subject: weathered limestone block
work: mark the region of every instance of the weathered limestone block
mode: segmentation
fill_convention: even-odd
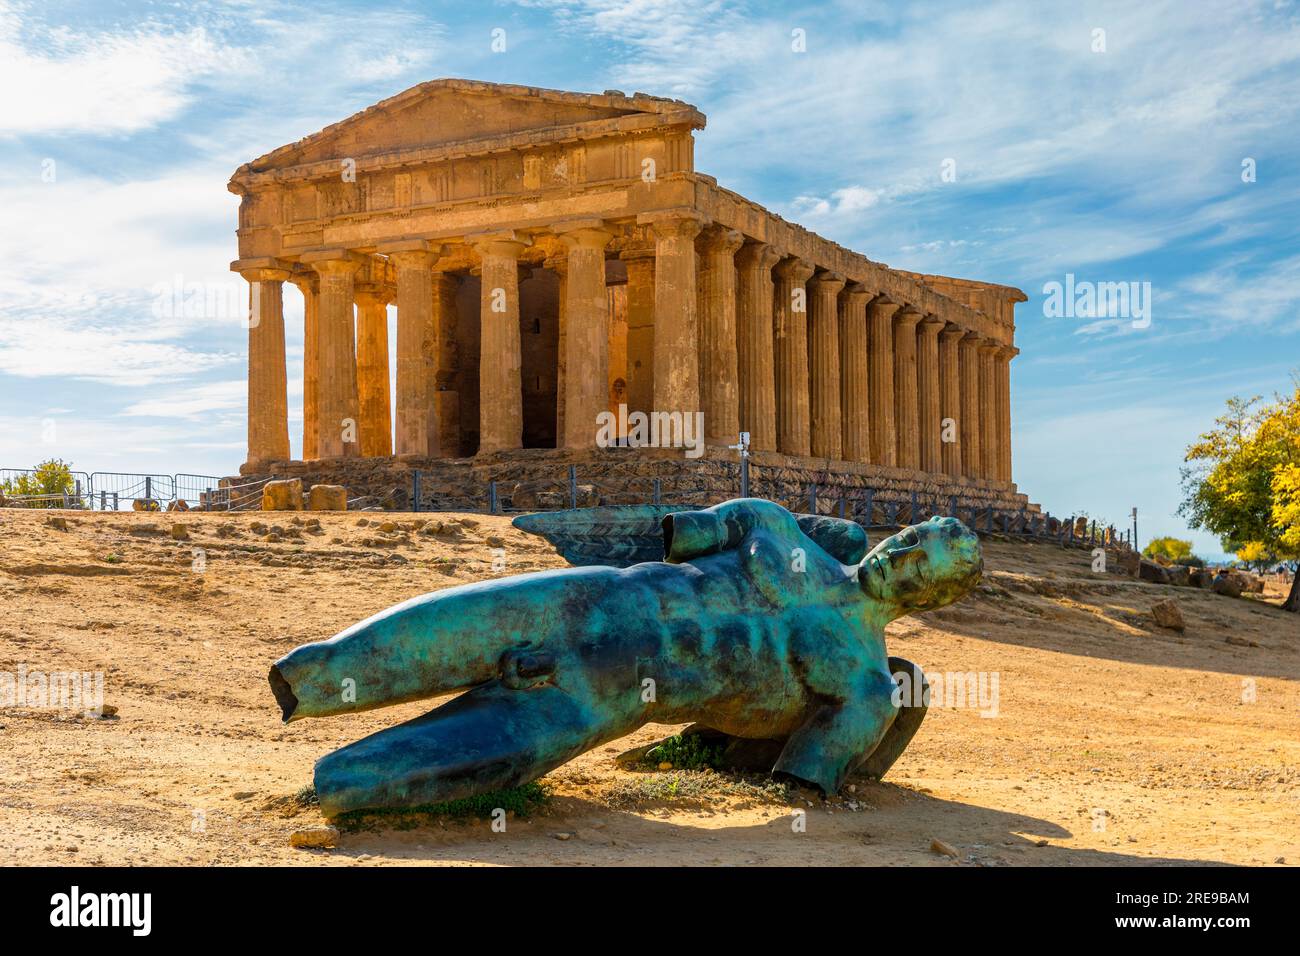
[[[296,848],[319,849],[331,849],[337,846],[339,838],[339,830],[332,826],[307,828],[293,832],[290,837],[290,845]]]
[[[510,499],[514,508],[533,511],[557,510],[567,507],[564,494],[560,491],[521,483],[516,485],[511,493]]]
[[[160,510],[160,506],[158,501],[154,499],[135,499],[132,503],[133,510],[139,512],[151,512]]]
[[[1180,565],[1173,565],[1166,568],[1170,579],[1170,583],[1176,586],[1185,587],[1190,586],[1190,569],[1188,567]]]
[[[1107,549],[1106,556],[1106,567],[1109,572],[1131,577],[1136,575],[1137,571],[1138,557],[1132,552],[1114,549]]]
[[[269,481],[263,488],[261,510],[266,511],[303,511],[303,496],[302,481],[298,478]]]
[[[1157,563],[1143,558],[1139,562],[1138,579],[1153,583],[1166,584],[1171,583],[1168,570]]]
[[[315,484],[310,487],[308,502],[308,509],[312,511],[347,511],[347,490],[343,485],[329,484]]]
[[[1152,616],[1156,624],[1161,627],[1181,631],[1185,630],[1185,623],[1178,605],[1172,600],[1163,600],[1154,604],[1151,609]]]
[[[184,499],[176,499],[168,504],[166,510],[169,512],[182,512],[190,510],[190,507]]]
[[[1214,577],[1210,586],[1211,590],[1218,594],[1236,598],[1241,596],[1242,590],[1241,581],[1235,576],[1229,573],[1224,573]]]

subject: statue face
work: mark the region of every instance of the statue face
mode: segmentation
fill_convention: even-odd
[[[898,615],[941,607],[962,597],[978,582],[982,574],[982,559],[978,537],[956,518],[937,516],[921,524],[908,527],[879,543],[859,564],[859,582],[869,598],[898,607]]]

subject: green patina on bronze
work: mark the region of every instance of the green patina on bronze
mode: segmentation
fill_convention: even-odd
[[[856,523],[794,514],[767,500],[737,499],[699,511],[640,506],[521,516],[515,525],[551,539],[568,559],[590,565],[498,579],[437,591],[392,607],[322,642],[301,646],[274,664],[269,679],[286,721],[373,709],[469,688],[464,694],[420,717],[372,735],[323,757],[316,765],[315,786],[327,816],[361,808],[410,806],[454,800],[530,781],[595,746],[626,735],[647,722],[674,724],[695,721],[728,739],[760,742],[750,749],[772,772],[832,794],[855,768],[883,774],[914,734],[924,709],[897,705],[893,672],[913,665],[886,657],[883,628],[895,617],[952,603],[971,590],[983,572],[978,538],[955,518],[935,518],[890,536],[865,555],[866,536]]]

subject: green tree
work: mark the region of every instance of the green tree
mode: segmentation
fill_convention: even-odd
[[[71,494],[75,492],[75,481],[72,475],[70,465],[58,459],[50,459],[38,464],[32,473],[19,475],[15,478],[0,483],[0,491],[4,496],[55,495]],[[54,508],[63,506],[60,498],[30,503],[28,507]]]
[[[1226,552],[1260,555],[1260,562],[1300,559],[1300,379],[1290,396],[1278,396],[1273,404],[1262,404],[1259,396],[1248,400],[1229,398],[1226,413],[1217,418],[1214,427],[1187,448],[1183,478],[1184,499],[1178,511],[1194,526],[1218,535]],[[1300,575],[1296,576],[1283,608],[1300,613]]]
[[[1176,563],[1183,559],[1191,557],[1192,553],[1192,542],[1172,537],[1153,538],[1143,550],[1143,555],[1152,559],[1163,557],[1171,563]]]

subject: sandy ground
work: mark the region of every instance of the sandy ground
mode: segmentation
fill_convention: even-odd
[[[545,778],[552,797],[542,814],[510,820],[503,834],[474,819],[345,833],[334,851],[290,848],[290,832],[323,823],[317,811],[286,800],[310,782],[313,760],[335,747],[423,711],[428,704],[282,726],[265,678],[269,663],[299,643],[321,639],[384,607],[422,592],[492,576],[493,548],[505,547],[507,574],[563,565],[543,541],[515,532],[504,518],[442,515],[418,530],[404,514],[395,533],[378,531],[379,515],[324,515],[319,531],[304,530],[290,515],[67,514],[67,531],[44,525],[45,514],[0,511],[0,671],[103,671],[111,719],[26,707],[0,709],[0,859],[10,863],[403,865],[408,864],[710,864],[1119,865],[1133,863],[1300,863],[1300,619],[1277,608],[1281,595],[1239,600],[1091,573],[1088,552],[997,540],[985,541],[987,575],[978,592],[958,606],[890,625],[890,650],[935,672],[997,673],[997,697],[932,707],[917,737],[884,782],[855,781],[836,801],[736,787],[725,776],[682,777],[685,796],[664,793],[675,774],[619,770],[614,755],[674,730],[656,725],[583,756]],[[1176,598],[1189,625],[1182,634],[1154,626],[1148,608],[1166,595]],[[281,526],[280,541],[255,532],[255,522]],[[931,850],[935,838],[955,847],[957,859]],[[170,537],[177,522],[188,526],[188,541]]]

